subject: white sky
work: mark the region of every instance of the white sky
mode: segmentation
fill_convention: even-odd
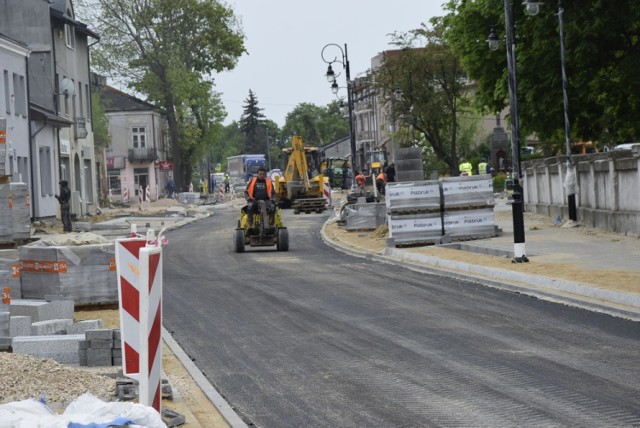
[[[327,44],[347,45],[352,79],[370,68],[372,57],[385,50],[392,49],[389,34],[396,31],[403,32],[418,28],[432,17],[443,15],[442,6],[444,0],[227,0],[241,21],[245,37],[245,46],[248,53],[241,57],[235,69],[215,76],[216,90],[222,94],[222,99],[228,114],[226,123],[240,119],[244,105],[250,89],[257,95],[258,103],[266,117],[283,127],[287,113],[300,103],[307,102],[323,106],[335,99],[325,78],[327,65],[321,58],[322,48]],[[341,55],[336,47],[328,47],[325,52],[325,58],[330,59]],[[338,79],[339,86],[345,86],[345,75],[340,64],[333,64],[334,71],[343,73]],[[339,95],[346,95],[343,89]]]

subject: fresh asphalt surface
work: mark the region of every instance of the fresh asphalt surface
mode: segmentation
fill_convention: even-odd
[[[164,325],[208,379],[248,425],[264,427],[343,426],[640,426],[640,323],[557,304],[470,283],[365,260],[340,253],[324,244],[319,231],[328,214],[294,215],[288,209],[284,215],[290,234],[290,252],[278,252],[271,248],[247,248],[246,254],[232,252],[232,232],[238,217],[237,209],[219,208],[215,215],[170,232],[164,254]]]

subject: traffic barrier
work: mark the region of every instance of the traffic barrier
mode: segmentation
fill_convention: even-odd
[[[332,206],[332,194],[331,196],[332,191],[331,186],[329,182],[324,182],[323,185],[324,205],[327,206]]]
[[[147,185],[146,190],[146,199],[147,203],[150,203],[151,201],[151,192],[150,187],[151,186]]]
[[[141,185],[140,185],[138,189],[138,207],[139,211],[142,211],[143,207],[143,189]]]
[[[148,230],[146,239],[139,237],[116,240],[116,264],[118,272],[118,286],[120,309],[123,373],[139,382],[139,399],[141,404],[152,406],[159,412],[161,411],[161,370],[162,288],[162,248],[158,242],[163,242],[160,237],[156,241],[152,230]]]
[[[122,196],[122,200],[124,203],[128,203],[129,201],[129,194],[128,187],[125,186],[122,191],[123,192]]]
[[[112,189],[109,189],[108,192],[108,199],[110,203],[113,203]]]
[[[192,193],[193,193],[193,183],[190,183],[189,186],[189,192]]]

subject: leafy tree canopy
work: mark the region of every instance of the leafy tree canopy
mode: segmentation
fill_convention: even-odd
[[[321,147],[349,134],[349,126],[348,119],[342,115],[337,100],[324,107],[319,106],[309,103],[302,103],[296,106],[291,112],[287,114],[286,120],[282,130],[282,135],[288,140],[293,134],[301,136],[305,145]]]
[[[640,137],[640,80],[636,78],[640,63],[640,2],[624,0],[576,0],[564,2],[566,64],[568,79],[569,113],[573,140],[620,141],[634,140]],[[520,2],[513,2],[514,19],[517,48],[517,76],[520,126],[524,136],[535,132],[541,139],[558,144],[564,136],[564,125],[559,26],[555,1],[545,2],[539,15],[531,17],[525,15]],[[435,20],[446,29],[445,38],[460,59],[470,78],[477,82],[476,103],[487,112],[496,112],[505,108],[508,98],[505,42],[501,43],[498,52],[490,52],[485,41],[492,25],[498,34],[504,35],[504,11],[501,3],[489,0],[450,0],[445,6],[448,15]]]

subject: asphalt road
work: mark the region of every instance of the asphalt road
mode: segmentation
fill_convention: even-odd
[[[164,324],[188,355],[247,424],[263,427],[340,426],[640,426],[640,324],[474,284],[366,261],[332,250],[322,242],[319,231],[327,215],[293,215],[291,210],[284,212],[290,235],[290,252],[250,248],[243,254],[232,253],[232,231],[238,218],[236,210],[218,209],[213,216],[171,232],[164,256]]]

